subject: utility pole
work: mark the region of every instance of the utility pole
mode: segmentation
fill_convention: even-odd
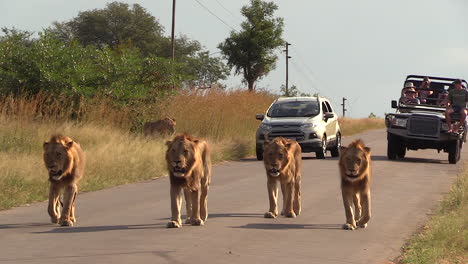
[[[172,25],[171,40],[171,44],[172,60],[176,59],[175,58],[175,20],[176,4],[176,0],[173,0],[172,18]]]
[[[342,112],[343,112],[342,116],[345,117],[345,113],[347,110],[345,107],[345,102],[347,99],[343,97],[342,100],[342,105],[341,103],[342,108]]]
[[[288,97],[289,96],[288,83],[288,74],[289,76],[288,71],[289,73],[288,66],[288,62],[291,57],[291,56],[288,55],[288,46],[291,45],[290,43],[286,42],[285,45],[286,45],[286,49],[284,50],[286,53],[286,80],[285,93]]]

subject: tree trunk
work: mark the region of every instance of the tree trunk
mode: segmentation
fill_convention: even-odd
[[[247,80],[248,84],[248,90],[249,92],[253,92],[255,88],[254,85],[255,81],[253,80]]]

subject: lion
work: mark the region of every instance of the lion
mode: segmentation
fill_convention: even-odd
[[[301,175],[302,167],[301,146],[294,140],[286,139],[282,137],[278,137],[270,141],[264,141],[264,161],[267,177],[267,185],[270,209],[264,215],[265,218],[276,218],[278,214],[277,202],[278,194],[278,182],[280,182],[283,196],[283,208],[281,214],[282,215],[293,218],[299,215],[301,211]]]
[[[165,142],[167,146],[166,157],[167,167],[169,172],[170,184],[171,210],[172,213],[171,220],[167,225],[168,228],[178,228],[182,226],[181,218],[182,190],[184,191],[187,218],[185,223],[197,226],[203,225],[208,216],[207,202],[207,198],[209,187],[211,180],[211,162],[210,153],[207,142],[201,139],[195,138],[186,134],[181,134],[176,136],[170,141]]]
[[[53,135],[48,142],[43,142],[43,157],[45,165],[48,171],[50,184],[49,195],[48,212],[51,218],[51,223],[58,223],[62,226],[72,226],[76,223],[75,212],[75,202],[78,189],[78,183],[83,175],[85,164],[85,155],[79,144],[67,136],[59,135]],[[60,195],[63,191],[63,204],[60,200]],[[61,204],[63,208],[60,213],[60,208]]]
[[[352,230],[356,229],[356,227],[365,228],[371,216],[371,199],[370,192],[371,170],[371,155],[370,148],[366,147],[362,140],[355,140],[347,147],[340,147],[340,152],[339,167],[341,178],[341,188],[346,218],[346,222],[343,226],[343,229]],[[354,215],[353,212],[353,204],[354,206]]]
[[[175,131],[176,121],[175,119],[166,117],[164,119],[152,122],[148,122],[144,124],[143,130],[145,136],[171,136],[173,135]]]

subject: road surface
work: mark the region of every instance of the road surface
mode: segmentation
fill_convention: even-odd
[[[0,263],[175,263],[346,263],[384,263],[397,257],[405,240],[424,223],[441,198],[449,189],[461,165],[448,165],[446,152],[438,154],[435,150],[409,151],[404,161],[388,161],[386,157],[386,137],[384,129],[342,139],[345,145],[355,138],[362,138],[372,149],[373,168],[372,197],[372,216],[368,228],[351,231],[341,229],[345,217],[339,185],[337,159],[316,160],[314,154],[305,154],[303,164],[303,179],[302,214],[294,219],[280,217],[276,219],[266,219],[262,217],[268,208],[266,177],[262,162],[251,159],[214,165],[212,184],[209,195],[209,218],[203,227],[184,226],[179,229],[164,228],[170,216],[169,184],[167,176],[156,180],[121,186],[100,191],[80,194],[77,199],[77,226],[69,228],[50,224],[45,202],[37,203],[0,212]],[[461,157],[468,157],[465,150]]]

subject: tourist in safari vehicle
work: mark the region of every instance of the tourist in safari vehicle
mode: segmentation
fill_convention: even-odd
[[[449,132],[457,132],[460,128],[461,124],[465,123],[467,113],[466,106],[468,102],[468,92],[462,83],[462,79],[458,79],[453,82],[454,88],[450,90],[447,99],[448,101],[445,114],[446,121],[449,127]],[[460,114],[460,121],[452,128],[451,115],[453,113]]]

